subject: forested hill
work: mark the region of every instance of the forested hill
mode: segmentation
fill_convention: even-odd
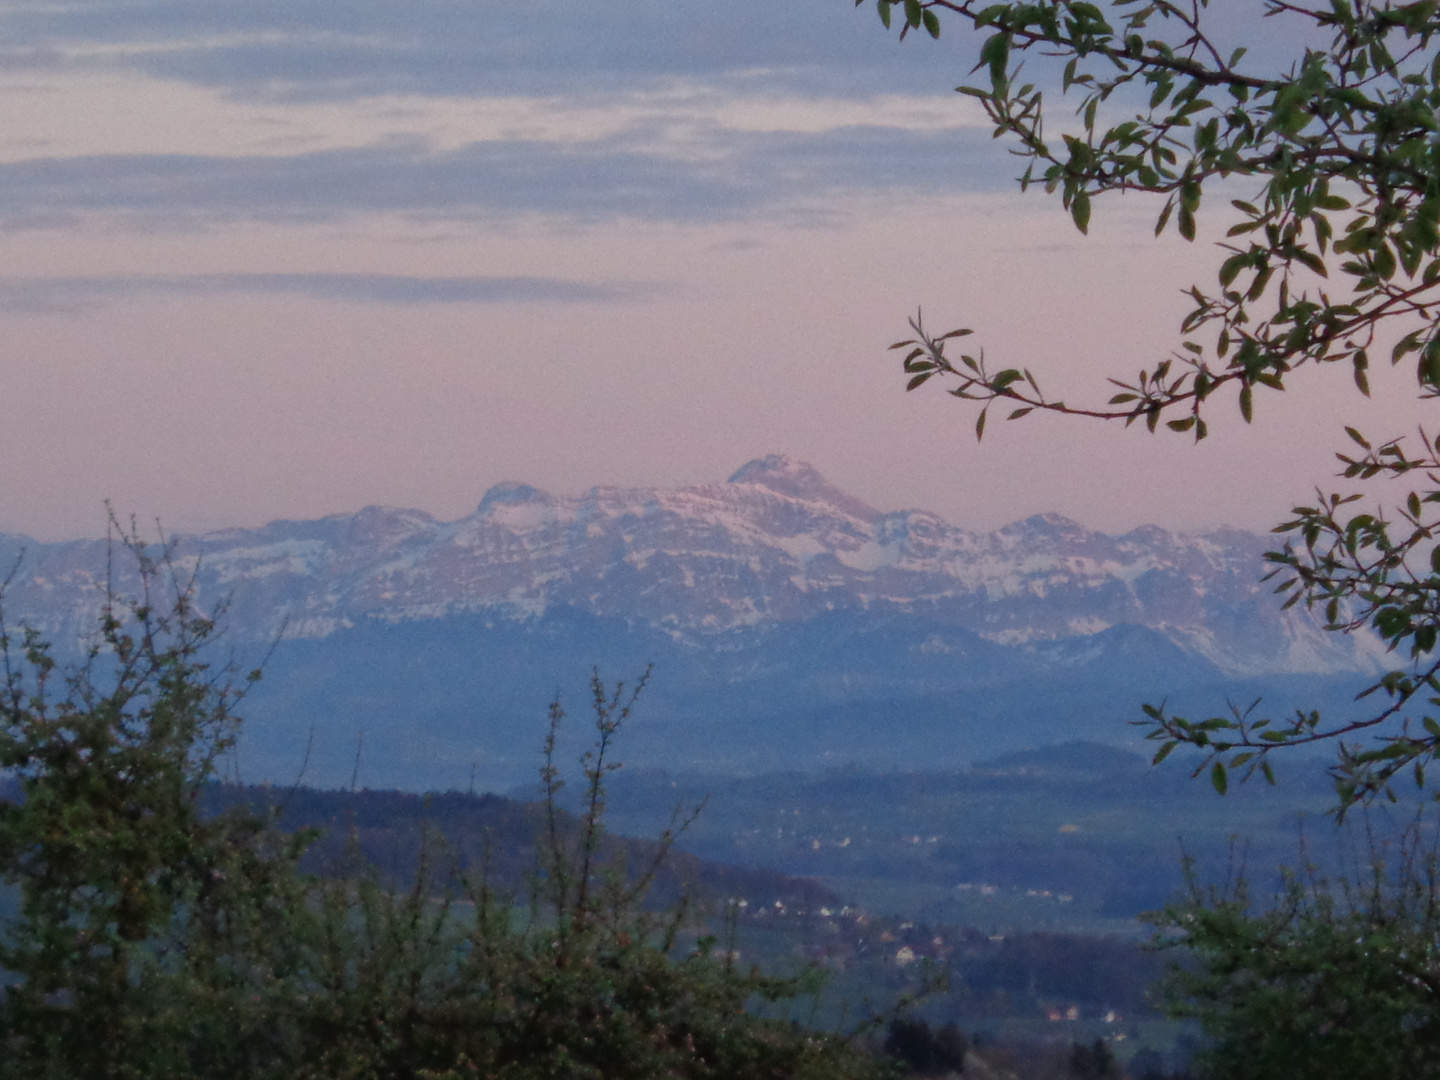
[[[410,883],[423,857],[443,879],[449,869],[464,873],[474,884],[483,879],[493,888],[523,898],[542,866],[543,831],[549,828],[544,805],[490,794],[477,795],[455,792],[421,795],[397,791],[341,791],[214,784],[205,794],[210,810],[249,805],[262,812],[279,811],[279,824],[287,831],[315,828],[319,833],[302,866],[313,873],[332,874],[372,867],[389,883]],[[776,904],[804,912],[837,902],[834,894],[811,880],[764,869],[743,868],[709,861],[672,848],[658,864],[648,902],[669,909],[684,895],[704,903],[743,897],[753,904]],[[633,878],[656,867],[662,849],[657,840],[605,834],[599,851],[603,862],[626,867]],[[579,832],[579,820],[561,808],[556,817],[561,836],[573,849]]]

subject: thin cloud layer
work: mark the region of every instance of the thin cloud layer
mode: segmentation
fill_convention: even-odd
[[[400,92],[447,95],[551,94],[564,90],[631,89],[674,77],[713,78],[742,75],[774,85],[805,86],[863,96],[910,86],[932,91],[954,77],[956,63],[947,50],[921,42],[902,47],[879,31],[873,15],[834,0],[729,0],[723,5],[656,0],[578,5],[568,0],[84,0],[62,4],[37,0],[16,0],[4,17],[11,48],[85,67],[117,67],[227,90],[239,95],[328,99]]]
[[[432,277],[392,274],[280,273],[233,273],[225,274],[38,278],[0,277],[0,311],[73,311],[131,298],[209,296],[228,294],[292,295],[333,302],[372,304],[534,304],[612,303],[655,294],[663,290],[653,283],[594,283],[543,277],[454,276]]]
[[[889,193],[919,195],[991,187],[1014,169],[993,141],[974,130],[911,131],[892,127],[852,127],[816,133],[713,131],[676,145],[654,131],[633,131],[619,137],[585,142],[493,140],[439,152],[411,142],[283,156],[99,155],[0,163],[0,223],[11,229],[70,226],[90,215],[115,215],[138,224],[208,225],[247,221],[318,223],[369,214],[394,214],[427,219],[488,220],[535,214],[585,223],[636,221],[713,222],[812,209],[840,195]]]
[[[581,223],[699,222],[842,213],[834,199],[852,194],[927,194],[1008,187],[1016,170],[977,124],[977,109],[948,90],[964,73],[953,45],[919,37],[902,45],[844,0],[639,0],[621,5],[541,0],[14,0],[0,17],[6,47],[3,92],[22,113],[35,109],[37,131],[12,138],[0,167],[0,225],[12,229],[77,225],[94,216],[142,228],[254,221],[316,223],[380,214],[474,222],[534,215]],[[178,99],[223,101],[197,121],[180,106],[173,122],[131,110],[114,126],[74,101],[103,103],[106,79],[168,88]],[[165,131],[205,133],[205,147],[169,154]],[[877,101],[928,102],[913,113],[877,113]],[[73,137],[57,140],[43,122],[48,107]],[[936,101],[954,109],[953,126],[936,126]],[[482,132],[464,115],[467,104],[491,119]],[[103,151],[80,138],[91,129],[104,137]],[[763,114],[771,127],[758,131],[749,120]],[[818,131],[815,114],[831,116]],[[616,129],[615,115],[634,118]]]

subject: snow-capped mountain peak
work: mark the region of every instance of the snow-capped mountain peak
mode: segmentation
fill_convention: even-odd
[[[483,515],[492,507],[501,504],[507,504],[549,501],[552,497],[545,492],[528,484],[506,481],[494,485],[486,491],[477,509],[477,514]]]
[[[202,594],[229,597],[234,634],[264,638],[284,621],[291,635],[318,637],[371,620],[402,622],[481,612],[489,618],[532,620],[563,609],[655,627],[699,644],[716,634],[840,617],[921,619],[1008,646],[1078,639],[1124,625],[1146,627],[1231,674],[1369,669],[1374,659],[1349,639],[1323,631],[1301,608],[1282,613],[1261,578],[1272,539],[1232,530],[1189,537],[1148,526],[1114,538],[1052,513],[1037,515],[988,534],[968,532],[922,510],[882,514],[831,484],[810,464],[777,454],[750,460],[723,483],[678,489],[598,488],[579,496],[554,496],[518,481],[494,485],[470,517],[444,524],[421,512],[371,506],[351,516],[232,530],[179,540],[179,555],[198,558]],[[6,611],[62,636],[90,630],[106,557],[103,542],[26,545],[28,572],[10,586]],[[0,558],[22,545],[13,538],[0,544]]]
[[[874,521],[881,516],[878,511],[843,491],[831,485],[813,465],[781,454],[772,454],[748,462],[729,477],[728,483],[756,485],[783,495],[810,502],[828,503],[843,512],[864,521]]]

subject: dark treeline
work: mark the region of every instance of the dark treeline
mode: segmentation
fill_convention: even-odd
[[[210,813],[243,806],[277,820],[284,831],[314,830],[316,834],[300,865],[309,873],[330,874],[352,870],[356,859],[395,884],[409,884],[425,859],[431,873],[483,874],[493,887],[522,896],[542,867],[543,838],[549,826],[545,804],[518,801],[492,794],[442,793],[418,794],[396,791],[344,791],[213,784],[203,796]],[[662,841],[605,834],[601,841],[606,865],[624,865],[632,876],[654,871],[646,903],[654,909],[671,908],[683,897],[706,904],[746,898],[753,905],[780,903],[789,909],[805,912],[839,904],[835,894],[813,881],[768,870],[723,865],[672,848],[662,854]],[[561,838],[571,842],[582,825],[576,815],[558,808],[554,816]]]
[[[684,896],[721,931],[721,917],[728,911],[747,954],[772,963],[801,955],[842,977],[847,972],[900,994],[925,971],[943,971],[946,985],[929,996],[933,1009],[971,1021],[1012,1017],[1041,1018],[1075,1008],[1083,1019],[1096,1019],[1113,1012],[1129,1017],[1158,1015],[1150,991],[1173,959],[1137,941],[1057,932],[986,933],[980,930],[867,914],[815,881],[766,870],[723,865],[672,848],[657,868],[647,902],[653,909],[671,908]],[[540,872],[546,806],[491,794],[342,791],[215,784],[204,796],[211,812],[241,806],[277,815],[284,830],[318,830],[301,863],[309,873],[350,873],[358,860],[396,884],[409,884],[426,857],[432,872],[483,872],[495,887],[523,897]],[[603,841],[607,863],[618,859],[635,875],[651,869],[659,852],[658,842],[607,834]],[[579,819],[561,810],[556,820],[564,836],[573,836]]]

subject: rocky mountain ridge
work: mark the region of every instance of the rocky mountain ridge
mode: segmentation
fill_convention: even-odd
[[[921,509],[882,513],[831,485],[809,464],[773,455],[750,461],[723,483],[673,489],[597,487],[579,496],[554,496],[519,482],[494,485],[469,517],[444,523],[421,511],[368,506],[359,513],[175,538],[175,564],[196,574],[203,601],[230,596],[228,620],[238,639],[318,639],[374,621],[408,623],[466,615],[524,624],[566,610],[657,628],[681,643],[710,648],[737,632],[804,623],[825,616],[900,619],[972,632],[987,642],[1044,651],[1050,643],[1083,641],[1115,627],[1144,626],[1231,676],[1369,671],[1376,665],[1376,647],[1367,639],[1326,633],[1304,609],[1282,612],[1262,577],[1273,538],[1234,530],[1181,536],[1150,525],[1119,536],[1103,535],[1058,515],[1038,515],[990,533],[969,532]],[[3,536],[0,559],[26,555],[5,596],[7,618],[28,621],[58,639],[72,639],[91,628],[106,563],[104,541],[44,544]]]

